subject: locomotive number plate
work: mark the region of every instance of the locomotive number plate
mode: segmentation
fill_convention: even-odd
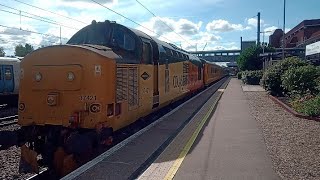
[[[97,99],[98,98],[94,95],[81,95],[80,97],[80,101],[96,101]]]

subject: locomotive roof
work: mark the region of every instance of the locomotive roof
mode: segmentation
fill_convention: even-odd
[[[99,35],[104,36],[106,36],[106,33],[102,32],[106,26],[103,25],[107,25],[120,26],[130,31],[139,39],[144,39],[148,40],[153,41],[159,46],[159,50],[165,48],[181,53],[186,55],[190,61],[197,65],[202,65],[202,63],[198,57],[193,55],[186,51],[170,43],[165,42],[160,40],[155,37],[153,37],[139,30],[135,29],[119,24],[115,22],[106,20],[107,21],[101,22],[92,21],[91,25],[86,26],[77,32],[76,34],[81,35],[79,36],[75,36],[75,35],[66,43],[69,44],[76,44],[81,45],[76,41],[81,41],[81,39],[76,39],[82,36],[92,36],[95,38],[94,41],[101,41],[101,37],[98,37]],[[85,43],[83,44],[87,44],[89,43]],[[177,61],[181,61],[179,60],[177,59]],[[94,32],[97,31],[99,32]]]
[[[189,60],[193,62],[193,63],[197,65],[201,65],[202,63],[200,59],[196,56],[174,45],[170,43],[165,42],[160,40],[155,37],[150,36],[147,34],[139,30],[132,28],[131,28],[121,25],[122,26],[130,30],[139,37],[140,37],[155,41],[157,44],[170,49],[173,50],[178,51],[178,52],[186,54],[189,58]]]
[[[0,57],[0,62],[10,62],[8,61],[13,62],[17,62],[21,61],[17,58],[13,57]]]

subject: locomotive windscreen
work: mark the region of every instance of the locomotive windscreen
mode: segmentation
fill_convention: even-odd
[[[100,45],[110,47],[115,47],[120,48],[128,52],[129,52],[133,53],[135,49],[136,44],[135,46],[136,40],[135,42],[134,34],[124,30],[124,28],[114,23],[110,23],[109,21],[101,22],[96,23],[98,22],[92,21],[94,22],[90,25],[85,27],[79,31],[74,35],[71,38],[67,43],[68,44],[76,44],[74,45],[89,44]],[[112,31],[112,36],[111,34]]]
[[[71,38],[67,43],[68,44],[78,44],[76,45],[83,44],[87,44],[102,45],[107,46],[110,42],[110,32],[111,26],[109,22],[97,22],[99,23],[94,22],[90,25],[85,27],[79,31],[74,35]]]

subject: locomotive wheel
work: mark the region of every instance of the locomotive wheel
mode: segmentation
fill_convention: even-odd
[[[68,156],[64,157],[63,162],[62,171],[61,175],[64,176],[70,173],[74,170],[78,168],[79,166],[79,164],[77,163],[73,154],[69,154],[71,155],[66,155]]]
[[[103,145],[109,146],[112,145],[113,141],[113,137],[111,136],[107,137],[103,142]]]
[[[99,141],[100,145],[109,146],[113,143],[113,136],[112,138],[113,130],[110,128],[102,128],[100,132],[99,133]]]
[[[54,154],[53,164],[54,168],[57,173],[58,174],[62,175],[64,161],[64,159],[67,155],[67,154],[62,147],[58,147]]]

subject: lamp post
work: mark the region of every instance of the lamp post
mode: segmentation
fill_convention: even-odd
[[[282,59],[284,59],[285,55],[284,51],[285,47],[285,18],[286,4],[286,0],[284,0],[284,4],[283,17],[283,36],[282,40],[283,38],[282,45]]]
[[[263,34],[263,42],[262,43],[263,53],[264,55],[264,41],[265,33],[273,32],[271,31],[261,31],[263,32],[259,32]]]

